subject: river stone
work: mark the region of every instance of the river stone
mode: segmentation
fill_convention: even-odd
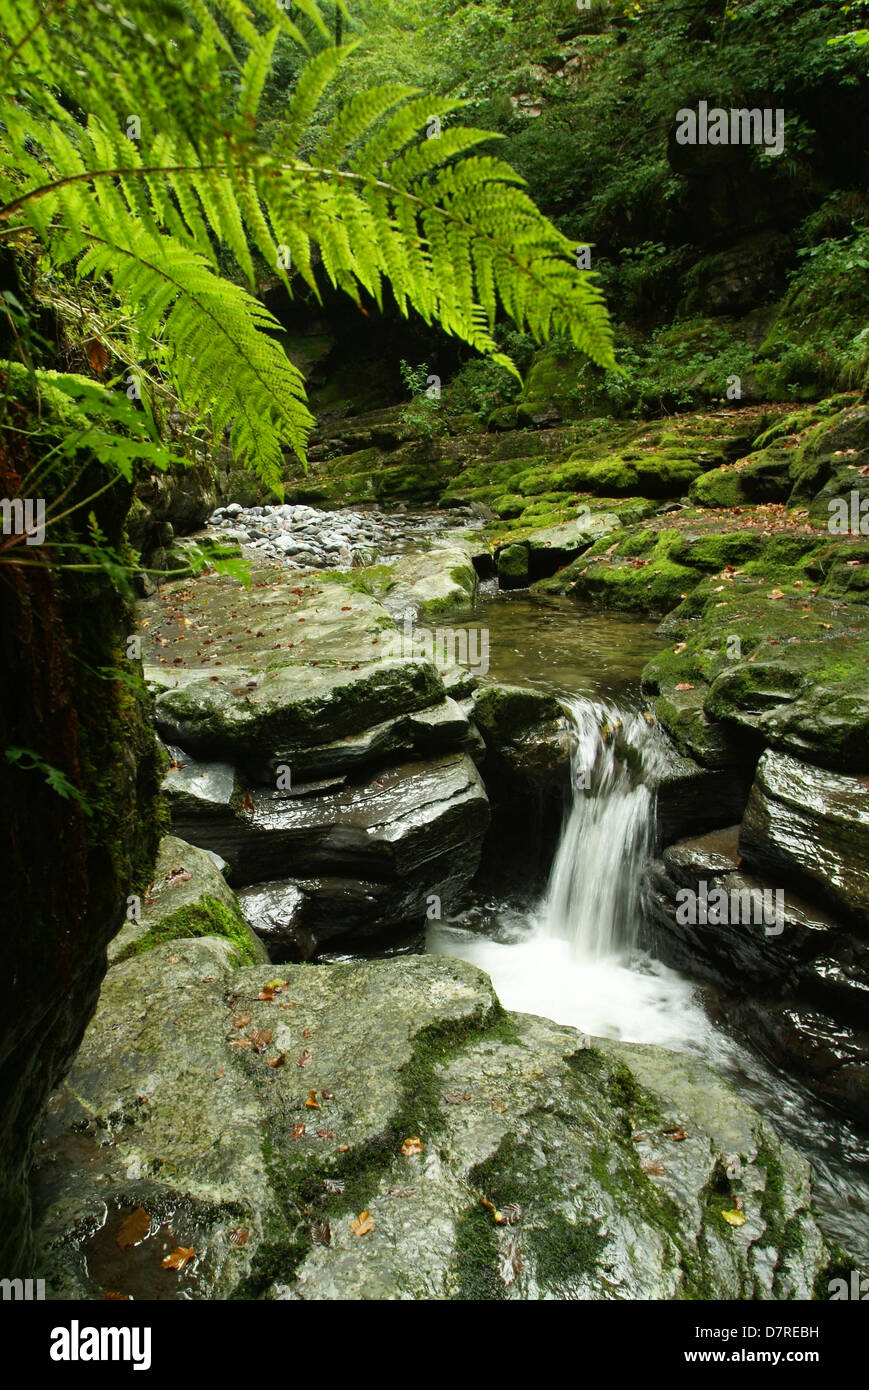
[[[472,560],[464,547],[452,546],[433,549],[422,553],[401,556],[394,565],[390,582],[382,595],[382,602],[391,614],[402,617],[409,611],[422,618],[467,605],[473,600],[477,587],[477,576]]]
[[[174,836],[164,836],[160,844],[151,884],[144,897],[138,920],[128,920],[107,947],[109,964],[116,964],[153,947],[163,941],[184,937],[220,935],[229,939],[241,961],[252,963],[268,958],[265,948],[242,917],[237,900],[211,854]]]
[[[232,970],[228,943],[207,938],[168,945],[112,968],[71,1073],[53,1100],[39,1147],[35,1191],[38,1270],[55,1298],[101,1300],[107,1291],[141,1298],[273,1298],[296,1301],[445,1299],[807,1299],[830,1259],[812,1210],[810,1169],[734,1091],[697,1062],[659,1049],[595,1042],[540,1018],[502,1014],[487,975],[465,963],[433,956],[280,970],[287,986],[272,999],[259,998],[274,966]],[[125,1253],[115,1239],[122,1218],[140,1205],[152,1219],[149,1235]],[[194,1249],[195,1257],[182,1271],[162,1270],[162,1256],[173,1242]],[[735,1228],[724,1220],[740,1197],[745,1223]],[[362,1211],[374,1225],[361,1237],[350,1226]],[[686,1137],[677,1143],[666,1132],[678,1126]],[[509,1219],[496,1225],[492,1205]]]
[[[869,790],[865,779],[836,774],[801,762],[788,755],[769,750],[760,759],[742,827],[739,849],[747,861],[767,876],[786,885],[792,881],[817,894],[862,927],[869,927]]]

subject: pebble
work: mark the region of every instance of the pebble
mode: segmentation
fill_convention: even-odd
[[[394,563],[400,554],[427,550],[442,532],[458,526],[468,529],[483,524],[467,510],[438,511],[435,529],[432,513],[412,513],[404,509],[389,514],[382,511],[324,510],[300,504],[260,505],[245,509],[235,502],[212,512],[207,525],[220,531],[221,536],[235,540],[256,555],[258,561],[276,563],[295,568],[346,570],[355,567]]]

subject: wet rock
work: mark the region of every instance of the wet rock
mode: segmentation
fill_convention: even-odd
[[[392,881],[398,885],[409,876],[429,891],[449,896],[454,885],[466,886],[476,870],[489,817],[487,795],[474,764],[464,753],[386,767],[366,782],[329,793],[305,797],[254,787],[224,806],[221,812],[188,823],[200,846],[214,850],[229,862],[232,882],[239,885],[322,874]]]
[[[606,1043],[588,1047],[576,1031],[522,1015],[502,1015],[488,978],[469,964],[430,957],[281,970],[287,986],[271,1000],[258,999],[274,966],[231,970],[227,944],[204,938],[162,948],[112,969],[71,1074],[55,1097],[39,1150],[36,1196],[39,1269],[56,1297],[101,1299],[108,1289],[138,1298],[423,1299],[807,1298],[830,1260],[812,1210],[810,1169],[732,1089],[696,1062],[662,1050]],[[146,1239],[107,1268],[103,1253],[124,1214],[141,1205],[150,1218]],[[171,1241],[191,1247],[196,1255],[182,1271],[162,1270],[161,1258]],[[745,1220],[738,1228],[723,1219],[739,1200]],[[349,1223],[369,1211],[371,1228],[358,1236]],[[665,1132],[676,1125],[687,1137],[677,1145]],[[422,1152],[401,1153],[412,1135]]]
[[[476,692],[473,715],[482,735],[486,750],[483,773],[492,804],[492,828],[485,848],[484,873],[496,879],[539,884],[548,872],[570,793],[570,728],[559,701],[542,691],[503,685],[489,685]]]
[[[721,766],[705,766],[667,746],[663,766],[655,774],[656,800],[656,828],[659,843],[668,844],[689,834],[702,833],[731,824],[742,817],[750,789],[753,763],[747,760],[723,762]]]
[[[765,874],[802,884],[865,929],[869,926],[869,789],[864,778],[840,776],[769,749],[759,761],[740,836],[740,851],[749,863]]]

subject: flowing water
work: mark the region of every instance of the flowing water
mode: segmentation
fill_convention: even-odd
[[[558,693],[572,726],[572,798],[543,899],[533,903],[476,902],[457,918],[429,926],[427,950],[471,961],[488,972],[506,1009],[542,1015],[591,1035],[663,1046],[698,1056],[733,1082],[815,1166],[817,1202],[828,1232],[867,1266],[869,1262],[869,1138],[816,1102],[800,1085],[770,1067],[714,1021],[715,991],[691,982],[636,947],[642,922],[644,873],[655,842],[655,779],[663,763],[661,735],[638,699],[638,672],[660,641],[652,638],[652,625],[610,615],[586,615],[517,595],[478,604],[473,620],[489,628],[491,660],[487,679],[542,686]],[[547,627],[555,655],[551,658],[544,641]],[[456,614],[454,626],[469,621]]]

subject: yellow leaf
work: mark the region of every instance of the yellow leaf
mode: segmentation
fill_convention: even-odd
[[[370,1232],[374,1227],[374,1222],[369,1212],[363,1210],[357,1218],[351,1219],[350,1223],[350,1228],[353,1233],[360,1237]]]
[[[721,1213],[724,1220],[730,1225],[735,1227],[739,1227],[745,1224],[746,1217],[740,1212],[736,1210],[729,1210]]]

